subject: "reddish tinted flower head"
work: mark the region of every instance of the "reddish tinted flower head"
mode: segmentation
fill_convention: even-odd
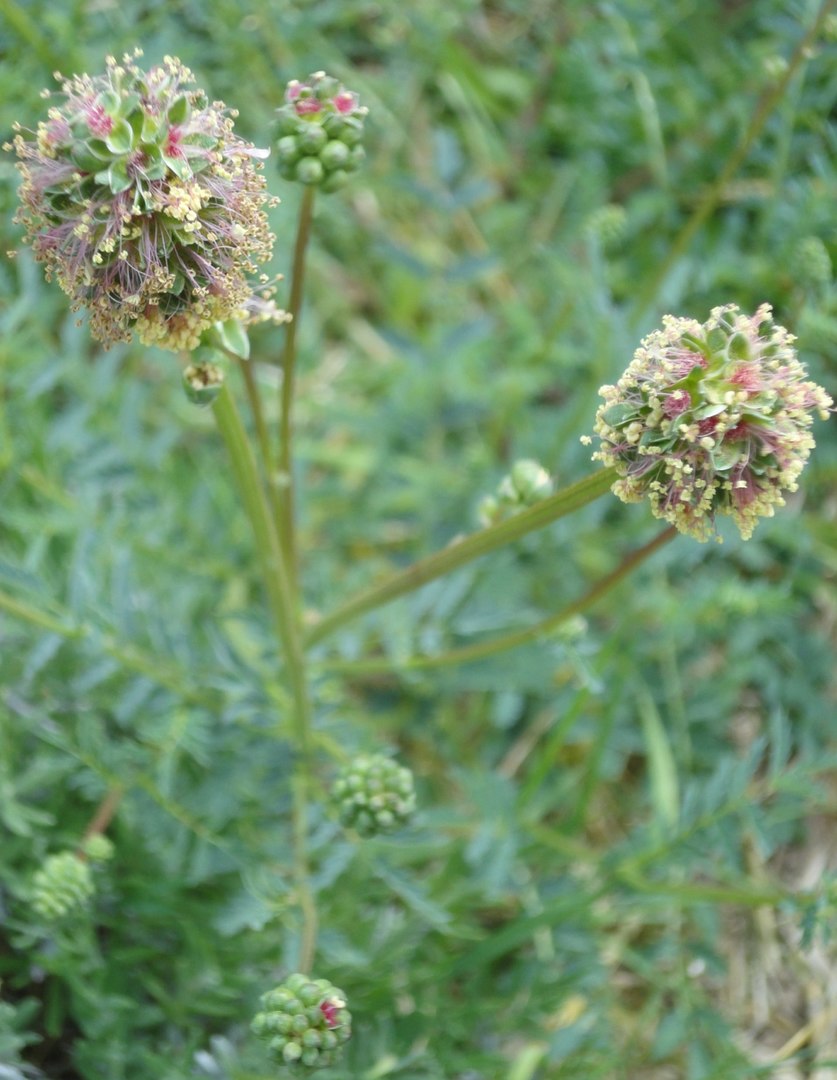
[[[760,516],[771,516],[784,502],[784,493],[796,490],[798,477],[815,443],[809,431],[816,413],[825,418],[833,403],[827,393],[806,378],[806,371],[796,357],[791,334],[773,322],[769,305],[762,305],[753,316],[742,315],[735,305],[715,308],[706,323],[666,316],[662,327],[643,340],[625,374],[616,385],[601,388],[604,404],[598,409],[595,430],[602,443],[594,457],[620,472],[612,490],[627,503],[649,498],[655,515],[674,524],[681,531],[704,541],[713,535],[716,514],[732,516],[743,538],[749,538]]]
[[[233,134],[232,114],[219,102],[210,103],[203,93],[190,88],[192,73],[171,56],[145,73],[135,64],[136,54],[119,62],[109,57],[104,76],[78,76],[62,81],[46,119],[31,137],[19,131],[13,143],[23,178],[19,219],[24,224],[35,255],[72,299],[73,307],[89,309],[92,333],[106,344],[129,339],[135,329],[142,341],[173,349],[194,349],[204,329],[237,313],[253,291],[246,279],[271,254],[273,238],[263,209],[267,199],[256,159],[264,155]]]

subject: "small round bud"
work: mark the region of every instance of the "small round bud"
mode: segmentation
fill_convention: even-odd
[[[82,851],[91,862],[96,863],[102,863],[110,861],[113,857],[115,852],[115,847],[112,841],[106,836],[100,833],[97,833],[85,839],[82,845]]]
[[[306,155],[314,155],[321,154],[328,142],[328,135],[322,126],[312,124],[308,123],[295,138],[301,150]]]
[[[188,400],[200,406],[208,406],[213,402],[220,392],[224,381],[224,374],[222,369],[218,364],[208,361],[201,361],[188,365],[183,374],[183,385]]]
[[[415,811],[416,799],[412,772],[383,754],[357,757],[339,775],[332,788],[331,798],[341,822],[346,827],[354,828],[361,836],[368,837],[391,832],[405,824]]]
[[[276,154],[280,165],[289,165],[294,163],[298,160],[302,153],[299,137],[293,135],[288,135],[279,139],[276,145]]]
[[[529,505],[553,493],[553,483],[548,472],[536,461],[529,459],[521,459],[514,464],[509,475],[510,484],[517,501],[525,505]]]
[[[309,156],[300,159],[297,163],[295,171],[296,179],[306,185],[313,186],[320,184],[324,178],[325,174],[324,168],[321,162],[318,158]]]
[[[36,915],[46,921],[55,921],[85,908],[95,891],[90,867],[71,852],[65,852],[48,857],[32,878],[31,903]]]
[[[350,178],[350,173],[342,169],[338,169],[326,176],[322,183],[322,190],[325,192],[334,192],[345,186]]]
[[[349,161],[351,152],[346,144],[338,140],[332,140],[324,145],[320,154],[320,159],[324,167],[329,171],[344,168]]]
[[[362,120],[354,117],[348,118],[341,118],[339,124],[335,124],[333,130],[333,137],[338,138],[349,147],[357,147],[361,143],[363,136],[363,125]]]
[[[598,241],[602,248],[609,249],[617,247],[624,238],[627,227],[627,213],[622,205],[614,204],[606,204],[590,214],[587,219],[585,228],[588,235]]]
[[[293,1041],[285,1043],[282,1052],[282,1056],[285,1063],[292,1064],[298,1061],[303,1056],[303,1050],[299,1043]]]
[[[298,1065],[315,1070],[332,1065],[336,1062],[342,1046],[351,1036],[351,1015],[347,1009],[343,993],[326,980],[312,978],[302,973],[296,973],[289,976],[282,985],[261,996],[262,1010],[255,1016],[250,1027],[253,1033],[266,1041],[268,1050],[275,1061],[289,1066]],[[273,1034],[280,1029],[282,1034]]]

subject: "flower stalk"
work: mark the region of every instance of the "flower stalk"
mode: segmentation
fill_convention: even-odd
[[[606,467],[509,518],[463,539],[456,540],[442,550],[419,561],[359,594],[319,621],[306,635],[305,644],[310,647],[318,643],[352,620],[451,572],[480,557],[507,545],[585,506],[605,493],[617,477],[615,469]]]
[[[296,376],[297,337],[303,297],[307,247],[311,231],[315,188],[307,186],[302,193],[291,275],[291,288],[288,311],[290,317],[285,330],[285,339],[282,360],[282,373],[280,407],[280,445],[278,463],[281,514],[277,526],[286,561],[295,566],[298,561],[295,537],[295,499],[292,446],[293,434],[293,410]]]
[[[627,555],[614,570],[603,577],[580,597],[553,614],[535,623],[492,639],[429,656],[413,656],[402,659],[385,657],[353,661],[325,660],[321,663],[327,670],[344,672],[350,674],[371,674],[396,670],[429,670],[478,661],[544,638],[575,616],[585,611],[624,579],[638,566],[677,535],[675,527],[668,527],[647,543]]]

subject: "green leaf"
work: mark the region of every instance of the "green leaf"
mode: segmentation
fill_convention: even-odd
[[[728,354],[732,359],[741,360],[746,360],[750,358],[750,342],[746,335],[742,333],[736,333],[730,340],[728,346]]]
[[[679,815],[679,785],[677,771],[669,740],[654,702],[647,690],[639,694],[638,707],[644,735],[650,778],[652,801],[657,819],[666,831],[676,827]]]
[[[82,172],[86,172],[95,173],[101,169],[102,163],[102,158],[91,151],[89,144],[81,142],[74,145],[71,152],[71,156],[74,163]]]
[[[722,472],[727,471],[735,466],[741,460],[743,451],[741,443],[731,442],[725,441],[711,451],[711,457],[713,466],[717,471]]]
[[[376,862],[373,867],[373,871],[392,891],[400,899],[423,921],[441,930],[449,926],[451,919],[450,914],[442,907],[427,897],[425,890],[401,873],[392,869],[381,862]]]

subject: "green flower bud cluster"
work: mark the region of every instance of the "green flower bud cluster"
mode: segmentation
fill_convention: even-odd
[[[383,755],[370,755],[357,757],[345,768],[334,783],[331,794],[341,823],[346,827],[354,828],[360,835],[367,837],[390,832],[405,824],[415,811],[416,801],[412,771]]]
[[[554,489],[553,482],[548,472],[536,461],[529,459],[521,459],[514,464],[510,472],[500,483],[495,494],[485,496],[481,501],[478,508],[478,516],[482,526],[489,526],[550,495]]]
[[[799,239],[793,251],[790,262],[790,270],[795,282],[804,287],[815,287],[829,283],[832,278],[832,265],[830,256],[827,248],[823,241],[817,236],[810,236]]]
[[[622,205],[614,204],[605,204],[590,214],[586,222],[585,228],[588,235],[597,239],[604,249],[616,248],[624,238],[627,227],[627,213]]]
[[[276,150],[280,173],[285,179],[292,180],[330,192],[343,186],[364,160],[365,153],[361,145],[364,119],[368,110],[358,104],[357,95],[347,90],[335,79],[322,72],[311,74],[307,82],[291,81],[287,86],[284,105],[277,110],[279,137]]]
[[[344,994],[325,979],[313,979],[304,974],[296,973],[288,977],[282,984],[261,996],[262,1010],[252,1020],[251,1031],[265,1041],[274,1060],[288,1066],[297,1065],[313,1069],[330,1066],[337,1060],[342,1046],[351,1036],[351,1015],[347,1009]]]
[[[104,863],[109,861],[113,858],[115,851],[115,847],[112,841],[106,836],[100,833],[97,833],[90,836],[83,842],[82,847],[83,852],[89,861],[96,863]]]
[[[88,865],[71,852],[67,851],[48,857],[33,877],[30,896],[32,907],[36,915],[45,921],[56,921],[85,907],[95,891],[92,875]]]

